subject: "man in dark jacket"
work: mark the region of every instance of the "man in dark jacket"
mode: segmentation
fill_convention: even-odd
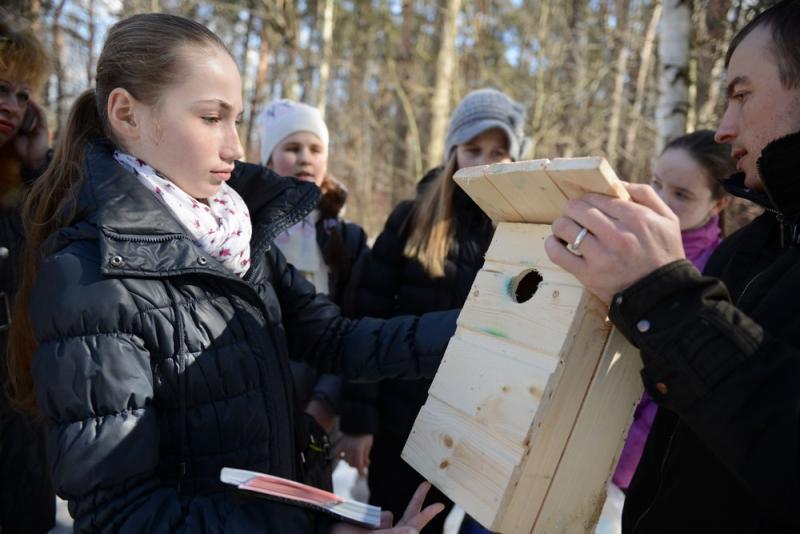
[[[724,243],[711,258],[705,278],[684,259],[677,219],[647,185],[628,185],[633,203],[591,194],[568,204],[546,245],[549,257],[579,278],[585,286],[610,305],[609,318],[641,351],[644,385],[660,406],[643,458],[629,490],[623,515],[623,532],[798,532],[800,525],[797,509],[800,498],[800,344],[796,333],[800,330],[800,59],[800,1],[783,1],[759,15],[734,38],[727,56],[728,104],[717,133],[717,141],[730,144],[740,172],[727,182],[729,190],[763,204],[768,211]],[[582,256],[572,254],[563,243],[574,243],[582,227],[589,231],[578,245]]]

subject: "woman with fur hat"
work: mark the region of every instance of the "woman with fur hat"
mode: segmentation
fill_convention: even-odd
[[[462,307],[494,233],[492,222],[454,182],[453,175],[460,168],[522,159],[529,144],[523,133],[525,109],[502,93],[492,89],[480,89],[467,95],[452,114],[446,136],[444,165],[429,172],[419,181],[417,198],[402,203],[391,213],[381,234],[377,239],[354,290],[355,311],[358,315],[386,317]],[[343,434],[342,457],[363,472],[369,464],[370,501],[396,514],[402,512],[403,503],[423,479],[399,457],[419,410],[427,398],[431,380],[402,381],[388,380],[377,384],[363,385],[347,384],[342,403],[341,427]],[[447,513],[438,515],[426,528],[427,532],[440,532]],[[431,491],[430,502],[449,502],[439,491]]]
[[[286,257],[320,292],[326,294],[347,312],[347,307],[343,306],[345,290],[355,263],[367,250],[366,234],[360,226],[341,218],[348,192],[327,170],[329,137],[328,129],[319,111],[305,104],[286,99],[272,101],[260,117],[261,135],[261,163],[283,176],[292,176],[315,184],[322,190],[322,196],[316,209],[301,221],[278,236],[274,241]],[[298,443],[307,443],[304,450],[306,483],[330,490],[333,463],[330,453],[332,439],[328,436],[335,428],[342,383],[339,377],[327,374],[319,375],[307,365],[299,362],[290,362],[298,401],[305,410],[305,424],[299,424],[298,428],[306,430],[308,435],[299,437]]]

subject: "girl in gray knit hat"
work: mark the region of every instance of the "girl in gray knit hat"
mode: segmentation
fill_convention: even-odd
[[[467,95],[452,114],[445,140],[444,165],[432,170],[419,182],[417,198],[402,203],[392,212],[359,277],[355,293],[355,307],[358,315],[382,317],[429,312],[462,307],[494,232],[492,222],[454,182],[453,176],[459,168],[523,159],[529,144],[524,135],[525,112],[523,107],[498,90],[481,89]],[[370,502],[402,515],[404,505],[423,479],[399,457],[419,410],[426,399],[431,381],[386,380],[376,385],[347,384],[341,408],[342,454],[349,463],[363,471],[369,465]],[[441,513],[423,532],[441,532],[446,513]],[[427,502],[449,502],[442,493],[432,488]]]

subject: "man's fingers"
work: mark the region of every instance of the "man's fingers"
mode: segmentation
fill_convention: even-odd
[[[579,199],[567,201],[564,211],[564,216],[573,220],[578,224],[586,228],[601,241],[605,241],[618,233],[617,220],[619,218],[617,206],[607,201],[612,200],[618,200],[602,195],[587,194]]]
[[[555,235],[551,235],[545,240],[544,247],[549,258],[557,265],[579,278],[586,268],[586,260],[569,251],[563,243]],[[582,248],[587,245],[586,240],[592,236],[587,236],[580,248]]]
[[[674,217],[674,213],[659,196],[651,186],[644,184],[623,183],[628,191],[633,201],[651,209],[662,216],[669,217]]]

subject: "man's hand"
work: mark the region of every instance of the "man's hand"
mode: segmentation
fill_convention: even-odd
[[[338,446],[339,457],[345,460],[348,464],[357,469],[361,476],[365,476],[369,462],[370,455],[373,444],[374,438],[373,434],[353,435],[343,434]]]
[[[13,141],[15,150],[25,166],[33,170],[38,170],[44,167],[47,162],[46,157],[48,149],[49,138],[46,112],[39,104],[32,100],[27,104],[36,115],[36,124],[32,132],[26,133],[18,132]]]
[[[545,250],[552,261],[572,274],[590,291],[608,305],[614,294],[626,288],[663,265],[685,257],[683,249],[678,218],[649,185],[625,183],[625,187],[631,195],[631,201],[590,193],[576,200],[569,200],[562,216],[552,223],[553,234],[545,241]],[[578,248],[580,256],[567,249],[566,243],[573,243],[582,226],[589,231]]]
[[[401,520],[392,527],[392,512],[382,512],[380,530],[369,530],[342,523],[337,523],[330,529],[329,534],[361,534],[365,533],[384,534],[416,534],[423,528],[439,513],[444,510],[444,505],[440,503],[431,504],[422,511],[423,504],[431,485],[427,482],[423,482],[418,488],[409,503]]]

